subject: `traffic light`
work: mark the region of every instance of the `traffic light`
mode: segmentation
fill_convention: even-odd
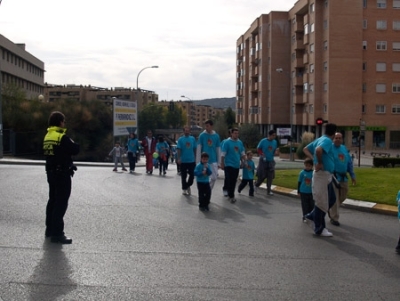
[[[324,120],[321,118],[317,118],[316,120],[316,124],[320,126],[324,123]]]

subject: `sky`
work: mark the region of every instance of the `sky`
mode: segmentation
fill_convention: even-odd
[[[262,14],[267,14],[272,11],[288,11],[297,0],[260,1],[256,0],[203,0],[199,1],[177,0],[130,1],[126,0],[2,0],[0,7],[0,34],[15,43],[24,43],[28,52],[45,63],[45,82],[52,84],[80,84],[106,88],[117,87],[136,88],[138,78],[138,88],[154,91],[159,96],[159,100],[199,100],[213,98],[234,97],[236,86],[236,40],[247,31],[251,23]],[[159,66],[159,68],[151,68],[140,71],[148,66]]]

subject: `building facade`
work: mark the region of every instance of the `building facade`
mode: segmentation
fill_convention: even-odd
[[[130,88],[119,87],[111,88],[106,88],[96,87],[89,85],[57,85],[45,84],[44,93],[44,101],[51,102],[57,101],[62,99],[66,99],[80,101],[85,100],[89,101],[96,100],[102,101],[108,104],[111,104],[113,98],[120,98],[118,99],[137,101],[139,110],[144,106],[150,103],[158,102],[158,95],[153,91],[141,90],[143,89],[138,90]]]
[[[348,147],[357,146],[359,142],[366,149],[400,149],[400,0],[298,0],[289,12],[271,12],[256,19],[249,28],[237,41],[237,123],[256,123],[263,134],[273,128],[291,128],[293,140],[300,141],[303,131],[312,131],[319,137],[324,129],[316,125],[317,118],[337,124],[344,135],[345,143]]]
[[[39,95],[43,94],[44,90],[44,63],[25,50],[25,44],[16,44],[6,38],[0,34],[0,63],[1,85],[3,89],[7,88],[7,85],[14,85],[22,89],[26,94],[26,99],[37,99]]]

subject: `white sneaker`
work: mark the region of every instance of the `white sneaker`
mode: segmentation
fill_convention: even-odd
[[[223,190],[223,195],[226,197],[228,197],[228,192],[225,190]]]
[[[188,194],[187,190],[183,190],[182,194],[184,195],[188,195]]]
[[[188,189],[185,191],[187,191],[187,195],[191,195],[191,189],[189,186]]]
[[[329,229],[324,228],[321,234],[320,235],[320,236],[325,237],[332,237],[333,235],[332,233],[327,230]]]

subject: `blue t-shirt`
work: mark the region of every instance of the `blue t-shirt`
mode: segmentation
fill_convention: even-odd
[[[197,145],[196,142],[195,138],[192,136],[183,136],[178,139],[177,145],[177,149],[181,150],[180,151],[180,157],[181,163],[191,163],[195,162],[195,154]]]
[[[130,138],[128,141],[127,146],[128,148],[128,152],[131,152],[135,154],[137,151],[138,153],[139,148],[139,144],[138,139],[134,138]]]
[[[348,167],[350,161],[351,163],[351,158],[349,153],[347,149],[343,144],[338,147],[334,145],[333,144],[333,148],[334,160],[336,177],[339,182],[348,181],[347,177],[345,176],[348,170]]]
[[[214,163],[218,163],[218,156],[217,152],[220,147],[220,138],[218,134],[214,131],[210,134],[205,131],[204,131],[199,135],[198,142],[198,148],[200,148],[200,153],[202,152],[206,152],[209,156],[209,160],[207,161],[211,164]],[[200,158],[197,159],[200,160]]]
[[[226,140],[225,139],[223,146],[221,156],[224,156],[224,162],[225,166],[227,166],[235,168],[240,168],[241,157],[245,155],[245,150],[242,142],[238,139],[239,140],[234,140],[230,138]]]
[[[255,165],[253,161],[251,160],[246,160],[247,166],[244,166],[243,169],[242,174],[242,178],[246,180],[252,180],[254,179]]]
[[[325,171],[327,171],[331,173],[333,173],[335,168],[334,160],[333,145],[332,140],[329,136],[324,135],[314,141],[314,165],[318,164],[315,152],[315,150],[319,147],[321,147],[323,151],[322,158],[322,163]]]
[[[164,155],[166,156],[169,150],[169,146],[167,142],[163,141],[165,142],[158,142],[156,145],[156,150],[160,156],[160,158],[163,154]]]
[[[263,153],[266,160],[267,161],[273,161],[274,159],[274,155],[277,148],[277,142],[275,139],[271,140],[267,139],[269,138],[263,138],[259,143],[257,147],[257,149],[261,149],[261,150]]]
[[[312,184],[313,170],[307,170],[303,169],[299,174],[298,181],[300,183],[299,188],[299,193],[306,193],[311,194],[312,192]]]
[[[211,169],[209,164],[208,163],[207,171],[206,175],[203,174],[204,166],[201,162],[197,164],[194,171],[194,174],[196,177],[197,182],[204,183],[209,183],[209,177],[212,173]]]

